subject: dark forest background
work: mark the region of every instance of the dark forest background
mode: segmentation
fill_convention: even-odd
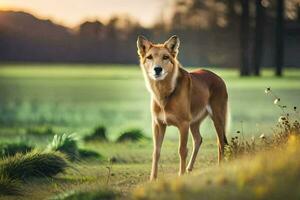
[[[180,60],[184,65],[195,66],[238,67],[244,62],[253,65],[257,64],[268,67],[274,66],[276,62],[278,39],[282,35],[283,40],[280,53],[284,56],[282,62],[285,67],[300,67],[300,6],[298,0],[254,0],[250,1],[240,0],[177,0],[172,4],[166,20],[157,21],[152,27],[148,28],[143,27],[134,19],[124,16],[115,16],[110,18],[109,22],[104,24],[100,21],[88,21],[80,24],[77,28],[73,29],[56,24],[48,20],[39,19],[29,13],[8,11],[0,11],[0,61],[27,62],[70,62],[93,63],[115,63],[130,64],[138,62],[136,51],[136,41],[137,35],[142,34],[157,42],[162,42],[173,34],[177,34],[182,41],[181,46]],[[277,16],[283,11],[283,23]],[[284,5],[280,11],[280,1]],[[248,58],[243,61],[243,53]],[[166,8],[162,8],[162,13]]]

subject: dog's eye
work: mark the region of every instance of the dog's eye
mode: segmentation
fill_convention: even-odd
[[[163,56],[163,60],[165,60],[169,59],[169,56],[165,55]]]
[[[147,56],[146,58],[151,60],[153,58],[152,55]]]

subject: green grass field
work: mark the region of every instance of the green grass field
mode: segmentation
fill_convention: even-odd
[[[149,109],[149,95],[145,88],[141,71],[138,66],[113,66],[57,65],[42,65],[3,65],[0,69],[0,89],[1,93],[0,104],[0,122],[3,127],[9,127],[22,128],[28,126],[41,125],[45,124],[57,127],[58,131],[69,132],[75,132],[79,134],[85,134],[97,125],[104,124],[109,130],[109,137],[114,138],[125,128],[135,127],[143,129],[147,135],[151,134],[150,125],[151,119]],[[276,94],[281,97],[282,102],[288,106],[297,106],[300,95],[300,70],[287,70],[284,78],[274,78],[269,71],[264,71],[264,78],[239,78],[237,71],[212,68],[212,70],[224,78],[228,86],[231,111],[231,130],[229,134],[241,129],[242,125],[245,134],[256,135],[269,130],[270,126],[277,120],[276,116],[281,111],[272,105],[272,99],[264,95],[264,88],[271,87],[275,90]],[[212,131],[210,123],[205,123],[202,128],[202,133],[205,137],[214,138],[216,134]],[[177,133],[173,129],[167,136],[177,138]]]
[[[150,97],[144,85],[142,74],[138,66],[120,66],[74,65],[2,64],[0,71],[0,143],[22,141],[30,144],[39,148],[45,148],[51,137],[28,137],[25,133],[27,128],[39,126],[49,126],[57,133],[76,133],[79,138],[90,133],[97,126],[101,124],[107,127],[109,137],[113,142],[121,132],[128,128],[141,128],[147,136],[151,136],[151,118],[149,109]],[[151,165],[152,144],[150,140],[146,140],[136,143],[114,143],[84,142],[79,139],[78,143],[81,148],[93,150],[103,155],[104,160],[83,161],[76,163],[76,170],[68,170],[66,174],[62,174],[57,177],[45,180],[34,179],[25,183],[22,188],[25,194],[21,199],[47,199],[66,192],[79,191],[94,188],[110,187],[121,193],[121,198],[128,198],[133,190],[144,186],[147,182]],[[288,69],[283,78],[274,78],[271,71],[267,70],[263,72],[263,77],[240,78],[237,71],[230,69],[219,69],[211,68],[211,70],[223,77],[228,86],[231,111],[231,130],[228,134],[228,137],[237,135],[236,131],[241,130],[246,137],[257,136],[261,134],[271,134],[281,112],[273,103],[273,99],[264,93],[265,87],[271,87],[280,98],[282,103],[290,110],[295,106],[299,107],[300,91],[300,70]],[[212,175],[217,161],[216,135],[211,123],[208,119],[201,128],[204,141],[195,165],[196,170],[192,180]],[[166,180],[172,180],[176,177],[178,168],[177,141],[177,132],[175,128],[170,128],[163,146],[159,171],[159,178]],[[112,165],[106,160],[116,158],[117,162]],[[109,176],[107,167],[111,167],[111,173]],[[191,151],[191,141],[189,141],[189,148]],[[14,197],[7,197],[7,199],[14,199]],[[163,192],[169,191],[162,188]]]

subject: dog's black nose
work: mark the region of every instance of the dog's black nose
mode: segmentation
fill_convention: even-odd
[[[163,70],[162,67],[158,67],[160,66],[154,68],[154,70],[156,75],[160,75],[160,74],[162,71]]]

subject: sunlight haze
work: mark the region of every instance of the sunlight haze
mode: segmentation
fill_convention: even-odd
[[[67,26],[74,27],[80,23],[87,20],[95,20],[97,19],[105,22],[111,15],[121,15],[125,14],[130,16],[139,21],[143,26],[149,26],[161,18],[162,8],[169,3],[169,0],[154,0],[150,1],[146,0],[87,0],[65,0],[61,1],[55,0],[1,0],[0,5],[0,10],[9,10],[30,12],[36,16],[45,19],[50,19],[56,22]]]

